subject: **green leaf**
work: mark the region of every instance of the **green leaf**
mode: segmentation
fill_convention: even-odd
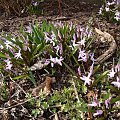
[[[36,108],[37,109],[33,109],[32,112],[32,113],[36,119],[37,115],[39,115],[41,112],[41,110]]]
[[[34,39],[37,44],[40,44],[41,42],[41,37],[39,35],[39,31],[36,29],[38,28],[36,28],[32,25],[31,25],[33,32],[35,36],[35,38]]]
[[[0,58],[7,58],[6,55],[5,55],[1,53],[0,54]]]
[[[87,40],[87,44],[85,49],[87,49],[85,50],[89,49],[90,45],[92,44],[95,39],[91,38],[93,39],[90,38],[88,39]]]
[[[71,69],[66,63],[62,61],[65,66],[73,75],[73,76],[77,76],[78,75],[74,72],[75,71]],[[82,84],[83,82],[82,81],[78,81]],[[75,78],[73,79],[78,80],[78,78]]]
[[[100,66],[101,65],[96,65],[98,66],[95,66],[94,70],[94,74],[99,70]]]
[[[98,79],[94,81],[93,85],[97,85],[98,82],[104,82],[102,80],[106,77],[107,77],[108,72],[109,73],[109,70],[106,71],[96,78]]]
[[[109,72],[109,70],[105,71],[100,77],[100,79],[105,77],[105,75],[106,77]]]
[[[29,72],[30,78],[28,75],[27,77],[31,80],[35,87],[36,85],[36,81],[35,81],[33,73],[30,71]]]
[[[43,55],[43,50],[44,52],[47,48],[47,50],[52,50],[50,49],[49,48],[50,45],[49,44],[47,45],[40,49],[42,50],[39,50],[39,53],[32,57],[30,61],[33,59],[34,59],[42,55]]]
[[[75,76],[76,76],[76,72],[75,74],[74,70],[72,70],[64,61],[63,63],[68,70]]]
[[[38,44],[35,50],[33,51],[32,56],[34,56],[37,52],[41,50],[42,47],[43,49],[43,44]]]
[[[120,96],[119,96],[115,98],[112,98],[111,103],[112,104],[118,101],[120,101]]]
[[[87,88],[84,84],[82,86],[82,90],[85,95],[87,92]]]
[[[11,79],[16,80],[27,77],[27,75],[22,75],[18,76]]]
[[[43,109],[47,109],[49,106],[50,105],[46,102],[42,102],[42,105],[41,105]]]
[[[28,36],[29,41],[32,41],[30,42],[36,44],[35,40],[34,42],[34,37],[28,33],[25,34]]]
[[[79,66],[80,66],[78,61],[74,55],[73,54],[73,59],[74,59],[78,67]]]

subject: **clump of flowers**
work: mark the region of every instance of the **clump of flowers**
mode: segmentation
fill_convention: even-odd
[[[29,14],[41,14],[43,11],[40,9],[39,4],[45,1],[43,0],[31,0],[31,4],[29,5],[28,10]]]
[[[120,78],[119,74],[120,70],[120,64],[119,63],[114,67],[116,68],[112,68],[112,69],[108,75],[109,77],[114,79],[116,81],[113,81],[110,83],[119,89],[120,89]]]
[[[107,0],[107,2],[106,0],[100,9],[99,12],[100,16],[101,15],[107,19],[108,20],[112,22],[118,22],[119,24],[120,20],[120,0],[113,0],[111,1]]]
[[[120,86],[120,79],[119,75],[120,69],[120,65],[119,63],[109,71],[109,70],[102,73],[98,72],[97,71],[99,67],[95,65],[94,53],[91,53],[90,44],[93,39],[92,28],[88,27],[89,26],[84,27],[77,24],[77,25],[73,24],[72,22],[68,24],[62,23],[61,22],[52,24],[53,23],[48,23],[44,21],[40,27],[38,24],[28,26],[26,30],[23,30],[20,34],[16,36],[10,35],[11,36],[5,35],[0,38],[0,55],[1,59],[0,64],[1,73],[11,79],[30,79],[34,83],[37,78],[37,73],[41,76],[43,71],[48,74],[55,76],[59,73],[62,76],[67,73],[67,80],[70,79],[70,84],[69,88],[64,87],[64,89],[58,92],[58,91],[53,93],[53,96],[51,95],[50,99],[45,99],[40,103],[46,103],[49,110],[52,111],[52,107],[49,108],[49,106],[54,106],[60,105],[61,106],[56,110],[70,115],[70,119],[76,118],[74,117],[78,115],[78,119],[85,119],[86,115],[91,119],[104,116],[105,119],[107,119],[109,113],[114,110],[111,105],[120,99],[117,95],[113,95],[113,93],[118,93]],[[39,110],[37,114],[40,114]]]

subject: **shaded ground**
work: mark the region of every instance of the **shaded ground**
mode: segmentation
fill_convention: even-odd
[[[62,12],[62,16],[68,17],[70,18],[66,21],[72,21],[77,20],[82,25],[88,22],[91,16],[92,17],[94,18],[93,25],[94,26],[105,30],[106,31],[111,32],[116,38],[116,35],[119,36],[118,34],[120,31],[120,26],[115,24],[108,23],[108,22],[104,20],[104,21],[99,19],[99,18],[95,16],[98,11],[100,7],[100,4],[97,4],[96,0],[91,0],[87,2],[86,1],[88,0],[81,0],[83,1],[75,0],[64,0],[66,1],[62,1],[61,6]],[[45,2],[41,2],[39,6],[41,12],[40,13],[42,14],[37,15],[33,15],[25,17],[23,17],[27,15],[22,15],[22,17],[17,17],[13,15],[11,16],[6,17],[4,16],[4,12],[5,11],[1,10],[0,23],[0,33],[1,31],[10,32],[15,32],[17,29],[18,31],[21,24],[22,22],[23,26],[26,26],[30,24],[28,23],[35,23],[35,21],[39,21],[40,22],[42,18],[51,19],[51,20],[59,16],[60,14],[58,2],[57,0],[45,0]]]
[[[112,63],[113,59],[114,56],[117,61],[120,55],[119,51],[120,49],[120,25],[112,23],[106,22],[108,21],[103,20],[96,15],[97,11],[98,12],[100,5],[87,2],[82,2],[79,0],[74,0],[68,1],[70,0],[66,0],[62,2],[62,16],[64,16],[68,19],[59,19],[62,21],[71,22],[69,21],[77,22],[82,25],[86,25],[88,21],[91,17],[92,19],[92,27],[96,27],[113,35],[117,43],[118,47],[117,51],[114,54],[109,60],[110,63]],[[3,16],[4,13],[1,14],[0,19],[0,33],[4,32],[7,33],[12,33],[17,34],[20,28],[22,22],[22,24],[25,28],[26,27],[31,23],[33,23],[34,24],[37,20],[40,25],[43,19],[45,19],[49,21],[53,21],[53,20],[57,21],[57,19],[59,16],[59,12],[58,3],[57,1],[49,0],[49,2],[46,0],[48,2],[44,2],[40,4],[41,15],[32,15],[24,17],[25,16],[20,17],[12,16],[8,16],[7,18]],[[99,46],[98,48],[98,53],[99,51]],[[102,51],[101,49],[100,52]]]
[[[0,17],[0,32],[4,31],[5,33],[9,33],[9,32],[17,34],[20,28],[21,24],[25,27],[32,23],[34,24],[37,20],[40,25],[43,19],[47,19],[49,21],[61,21],[59,20],[64,21],[70,22],[71,21],[79,23],[81,25],[86,25],[91,18],[92,18],[92,27],[100,29],[109,33],[114,37],[118,45],[118,49],[119,48],[120,40],[120,25],[112,23],[110,23],[106,21],[101,19],[97,14],[100,7],[100,2],[99,0],[99,5],[96,0],[89,0],[91,1],[83,0],[82,1],[76,0],[66,0],[61,2],[62,17],[63,16],[67,18],[68,19],[59,19],[60,17],[59,5],[57,0],[45,0],[45,1],[40,3],[39,5],[39,9],[41,14],[37,15],[28,15],[30,16],[23,15],[20,17],[12,16],[4,17],[4,10]],[[27,17],[24,17],[25,16]]]

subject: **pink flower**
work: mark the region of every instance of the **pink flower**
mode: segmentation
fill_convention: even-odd
[[[9,59],[8,59],[4,61],[8,64],[6,64],[6,69],[11,70],[11,69],[13,65]]]
[[[84,46],[85,48],[85,44],[86,40],[85,42],[85,36],[82,40],[81,38],[81,41],[77,42],[79,44]]]
[[[112,84],[117,87],[118,87],[119,90],[120,88],[120,78],[118,77],[117,76],[117,81],[114,81],[110,84]]]
[[[76,39],[77,39],[75,34],[73,34],[73,40],[76,41]]]
[[[105,101],[106,108],[108,108],[108,106],[112,98],[112,96],[111,96],[106,100]]]
[[[90,67],[90,69],[87,77],[83,75],[83,77],[80,77],[81,79],[85,81],[84,84],[85,86],[86,84],[90,85],[90,83],[92,80],[90,78],[93,72],[93,69],[94,65],[93,63]]]
[[[52,67],[55,65],[53,64],[58,64],[62,66],[62,64],[63,58],[61,56],[59,60],[56,56],[56,58],[52,58],[52,56],[50,56],[51,66]]]
[[[57,49],[56,50],[57,55],[59,52],[61,56],[62,53],[63,51],[62,43],[61,43],[53,48]]]
[[[106,12],[108,12],[110,10],[109,7],[105,7]]]
[[[76,44],[76,39],[77,39],[75,34],[73,34],[73,40],[70,41],[72,41],[72,45],[68,46],[71,48],[72,48],[73,51],[75,47],[79,46],[79,44]]]
[[[93,31],[88,29],[90,28],[88,26],[86,27],[85,36],[89,38],[91,36],[92,32]]]
[[[56,40],[56,36],[54,32],[52,30],[52,35],[51,36],[52,40]]]
[[[116,73],[113,68],[112,68],[111,72],[107,75],[112,78],[113,76],[114,78],[115,73]]]
[[[117,0],[117,5],[119,5],[120,4],[120,0]]]
[[[90,66],[90,71],[89,69],[90,73],[89,71],[90,77],[93,73],[93,71],[94,63]]]
[[[30,33],[32,32],[32,28],[29,26],[25,27],[27,28],[27,31],[25,32]]]
[[[61,42],[59,47],[60,49],[60,56],[63,52],[63,46]]]
[[[118,11],[115,13],[115,17],[114,17],[118,22],[120,19],[120,12]]]
[[[56,50],[57,55],[60,49],[60,46],[58,45],[54,47]]]
[[[21,58],[22,60],[21,51],[20,49],[17,54],[16,52],[14,57],[17,58],[15,59]]]
[[[78,68],[78,75],[81,76],[81,74],[80,65]]]
[[[59,29],[58,31],[58,36],[61,40],[62,39]]]
[[[85,53],[85,50],[83,50],[79,49],[78,61],[83,60],[85,62],[87,62],[87,53]],[[80,60],[80,58],[81,58],[81,59]]]
[[[115,72],[119,72],[120,70],[120,64],[118,63],[115,67]]]
[[[50,35],[46,32],[44,32],[46,43],[49,41],[51,41]]]
[[[7,40],[6,42],[5,40],[5,45],[7,49],[12,48],[12,44],[14,44],[12,42]]]
[[[3,45],[0,45],[0,49],[3,49],[4,48]]]
[[[94,53],[89,54],[90,56],[90,58],[93,63],[93,65],[96,60],[94,57]]]
[[[81,37],[82,40],[82,35],[84,31],[84,27],[83,29],[80,25],[77,25],[76,28],[77,38]]]
[[[50,35],[46,32],[44,32],[46,43],[49,42],[54,46],[55,46],[56,36],[54,32],[52,30],[52,34]]]
[[[93,116],[97,116],[102,114],[104,112],[101,110],[97,110],[96,113],[93,114]]]
[[[71,21],[70,24],[70,28],[69,26],[70,30],[71,31],[73,27],[73,23]]]
[[[94,107],[98,106],[98,100],[97,99],[93,99],[95,100],[90,104],[87,105],[90,106],[94,106]]]
[[[83,75],[84,76],[80,77],[84,82],[84,85],[86,85],[86,84],[90,85],[90,83],[92,80],[90,78],[90,74],[89,72],[87,77]]]
[[[100,8],[98,13],[101,15],[103,10],[103,8]]]

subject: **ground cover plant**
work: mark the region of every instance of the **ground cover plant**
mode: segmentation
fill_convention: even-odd
[[[86,25],[82,25],[76,22],[51,22],[44,20],[39,25],[37,21],[35,24],[29,24],[26,28],[21,24],[20,30],[18,33],[12,34],[1,33],[0,40],[0,119],[6,120],[13,119],[23,119],[27,120],[47,119],[60,120],[64,119],[69,120],[83,120],[87,119],[94,120],[102,120],[106,119],[110,120],[115,119],[119,119],[120,102],[120,61],[118,56],[116,61],[113,60],[112,64],[107,63],[103,62],[100,64],[97,63],[97,51],[94,43],[98,40],[96,30],[100,32],[100,30],[92,26],[93,22],[91,18]],[[119,24],[119,16],[112,15],[114,19],[112,22]],[[103,13],[108,11],[102,11],[105,18],[109,17]],[[31,7],[31,11],[35,12]],[[115,8],[114,14],[117,11]],[[101,38],[103,41],[104,39],[102,36]],[[107,5],[111,3],[107,3]],[[109,33],[106,34],[110,35]]]
[[[79,25],[71,23],[70,24],[56,23],[48,23],[44,21],[41,27],[37,24],[28,26],[26,31],[22,29],[20,34],[16,36],[6,35],[1,38],[1,54],[0,52],[1,60],[1,74],[3,77],[1,88],[1,98],[7,101],[11,99],[11,105],[16,103],[12,103],[14,97],[15,102],[20,97],[20,93],[24,91],[16,89],[14,95],[12,88],[8,88],[7,83],[12,84],[15,82],[23,80],[30,80],[35,87],[37,83],[37,74],[43,74],[53,76],[59,75],[61,76],[65,74],[69,77],[67,80],[69,84],[68,87],[64,87],[61,91],[53,90],[52,95],[50,90],[43,90],[43,92],[39,90],[40,94],[32,91],[32,94],[25,92],[24,93],[29,101],[27,101],[29,105],[27,106],[31,106],[31,115],[36,118],[38,115],[42,115],[46,113],[45,110],[49,111],[52,115],[48,117],[50,117],[55,115],[59,113],[59,112],[69,116],[65,119],[84,119],[88,118],[93,119],[93,116],[98,119],[98,115],[100,119],[104,118],[108,118],[110,113],[114,111],[119,109],[118,106],[115,106],[115,103],[120,100],[119,93],[120,84],[119,77],[120,65],[119,63],[111,68],[111,70],[106,70],[102,73],[99,73],[99,66],[94,65],[95,60],[94,55],[90,49],[91,43],[94,39],[92,29],[88,26],[84,28]],[[38,98],[33,101],[34,97],[32,96],[38,96]],[[49,99],[45,97],[50,93]],[[15,117],[14,113],[12,113],[12,117]]]

